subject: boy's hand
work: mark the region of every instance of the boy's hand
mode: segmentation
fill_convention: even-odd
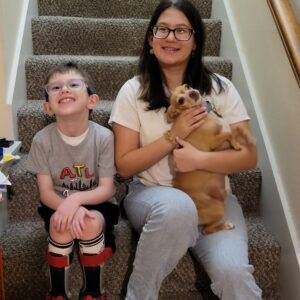
[[[78,193],[74,193],[62,201],[53,215],[53,224],[55,228],[58,232],[62,232],[66,230],[66,229],[70,229],[73,218],[76,212],[80,206],[79,196]]]
[[[95,215],[87,209],[85,207],[81,206],[82,207],[79,207],[74,216],[73,219],[70,229],[71,234],[74,239],[79,239],[82,237],[82,233],[86,228],[86,218],[89,218],[94,219],[95,217]]]

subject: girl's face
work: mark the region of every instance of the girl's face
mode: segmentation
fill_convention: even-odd
[[[180,41],[175,38],[174,31],[169,33],[169,34],[165,39],[157,38],[151,34],[148,39],[149,43],[153,50],[153,52],[162,68],[175,67],[173,66],[181,67],[185,70],[191,54],[192,50],[196,50],[196,45],[194,35],[192,33],[190,39],[186,41]],[[164,27],[170,29],[175,29],[177,28],[186,30],[187,29],[193,29],[189,21],[185,15],[180,11],[174,7],[170,7],[163,12],[158,19],[155,25],[157,27]]]

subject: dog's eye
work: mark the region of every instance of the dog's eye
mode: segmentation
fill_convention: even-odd
[[[180,97],[177,102],[179,102],[177,103],[182,105],[184,102],[184,97]]]
[[[197,92],[195,91],[191,91],[190,93],[189,91],[189,95],[192,99],[196,99],[197,101],[198,96],[199,96]]]

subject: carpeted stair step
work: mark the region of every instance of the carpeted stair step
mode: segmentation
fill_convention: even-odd
[[[94,82],[96,91],[99,95],[101,99],[105,99],[114,100],[120,88],[125,82],[125,81],[133,76],[136,72],[138,57],[134,56],[127,57],[121,56],[72,56],[42,55],[40,56],[31,56],[27,58],[25,67],[26,71],[27,93],[27,99],[43,99],[43,92],[44,80],[50,68],[64,62],[73,61],[85,69],[91,76]],[[230,60],[218,57],[208,57],[210,56],[204,58],[204,64],[214,72],[222,75],[230,79],[232,74],[232,64]]]
[[[10,225],[1,237],[0,242],[4,251],[3,259],[4,263],[6,298],[10,300],[24,299],[22,300],[43,299],[48,286],[47,269],[45,261],[46,235],[42,222],[28,221]],[[280,253],[280,248],[277,242],[268,231],[259,217],[252,215],[246,216],[249,238],[249,250],[250,260],[255,268],[254,276],[264,292],[264,299],[271,300],[277,300],[278,269]],[[105,266],[105,285],[108,295],[108,299],[118,299],[119,294],[124,294],[134,255],[137,241],[137,237],[131,230],[127,222],[121,219],[115,230],[117,245],[117,251]],[[164,280],[161,290],[161,299],[183,296],[181,299],[191,299],[202,290],[206,290],[209,285],[209,280],[206,274],[194,259],[193,260],[188,252],[169,276]],[[73,299],[77,299],[78,288],[82,285],[80,268],[76,255],[70,273],[70,287],[73,292]]]
[[[11,167],[9,174],[12,184],[10,191],[13,196],[9,203],[9,217],[11,223],[38,218],[38,215],[36,211],[38,206],[39,198],[38,190],[35,176],[30,173],[26,170],[25,163],[27,158],[27,154],[23,154],[20,161]],[[231,184],[234,195],[236,194],[240,202],[245,213],[253,213],[258,211],[261,182],[261,171],[258,169],[254,169],[231,175]],[[115,196],[117,202],[119,203],[124,196],[124,189],[123,184],[116,182],[117,192]]]
[[[117,0],[54,0],[39,0],[39,15],[44,16],[71,16],[76,17],[99,18],[149,18],[159,2],[159,0]],[[212,4],[212,0],[191,0],[201,14],[202,18],[209,18],[211,14]]]
[[[36,55],[46,55],[50,54],[55,55],[116,55],[139,55],[143,43],[145,32],[149,22],[149,19],[101,19],[89,18],[67,17],[57,17],[47,16],[45,17],[36,17],[32,19],[32,30],[33,52]],[[221,33],[221,21],[217,20],[206,19],[204,21],[207,32],[207,39],[205,47],[205,55],[212,56],[218,56],[219,52]]]

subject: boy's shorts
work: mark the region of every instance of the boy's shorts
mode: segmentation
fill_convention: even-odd
[[[119,213],[119,206],[109,202],[105,202],[97,205],[85,205],[84,207],[90,210],[95,210],[100,212],[103,216],[105,220],[105,233],[104,231],[105,239],[105,247],[111,247],[113,252],[116,250],[115,239],[113,232],[114,226],[118,223]],[[50,219],[55,210],[49,208],[41,203],[41,205],[38,209],[38,212],[44,221],[46,231],[49,232]]]

